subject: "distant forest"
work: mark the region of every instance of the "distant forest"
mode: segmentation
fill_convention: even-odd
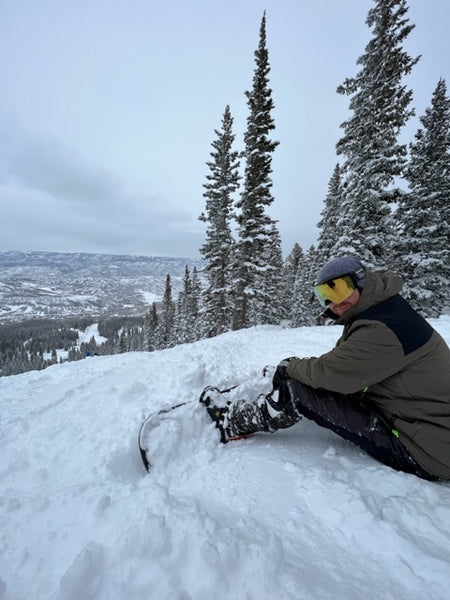
[[[91,356],[111,354],[132,350],[143,350],[143,331],[144,317],[110,317],[99,319],[81,317],[61,320],[35,320],[14,324],[0,325],[0,376],[14,375],[32,370],[41,370],[54,364],[82,359]],[[80,333],[94,323],[98,323],[99,335],[108,339],[104,342],[98,344],[93,336],[87,341],[80,342]]]

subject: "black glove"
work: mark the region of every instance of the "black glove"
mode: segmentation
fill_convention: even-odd
[[[290,361],[297,357],[291,357],[282,360],[278,365],[275,372],[273,377],[272,384],[274,389],[278,389],[280,386],[282,381],[289,379],[289,376],[287,372],[288,365]]]

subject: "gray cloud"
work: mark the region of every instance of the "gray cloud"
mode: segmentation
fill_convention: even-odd
[[[154,209],[154,200],[136,211],[133,199],[124,195],[116,199],[112,206],[105,205],[105,210],[80,210],[77,203],[59,202],[51,195],[31,190],[9,186],[0,188],[0,204],[1,208],[0,233],[3,248],[18,248],[54,251],[79,251],[152,254],[170,256],[193,256],[192,248],[199,248],[202,242],[203,235],[195,223],[190,223],[190,219],[176,211]]]
[[[99,166],[90,165],[78,154],[66,145],[49,137],[33,138],[27,139],[23,137],[16,140],[9,155],[4,157],[5,165],[4,171],[8,179],[30,189],[50,194],[60,201],[65,202],[97,203],[112,199],[120,193],[120,181],[105,169]]]
[[[192,255],[192,248],[201,246],[201,227],[189,212],[175,207],[163,195],[138,193],[124,189],[119,179],[105,168],[89,164],[70,148],[57,140],[48,138],[30,137],[18,132],[14,135],[10,127],[9,134],[9,145],[4,146],[0,159],[0,205],[1,209],[0,238],[4,249],[21,248],[47,250],[80,250],[129,253],[160,254],[170,256]]]

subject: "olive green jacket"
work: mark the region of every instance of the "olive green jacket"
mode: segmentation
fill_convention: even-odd
[[[288,375],[314,388],[323,388],[345,394],[350,394],[365,390],[365,398],[376,406],[386,419],[399,434],[399,438],[417,462],[431,475],[450,480],[450,350],[442,338],[399,294],[404,282],[400,277],[389,271],[368,272],[359,302],[335,322],[344,325],[344,330],[334,349],[318,357],[291,360],[288,366]]]

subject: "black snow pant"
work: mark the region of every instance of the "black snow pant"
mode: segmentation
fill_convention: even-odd
[[[233,436],[243,435],[263,431],[271,432],[294,425],[304,416],[321,426],[333,431],[341,437],[351,442],[382,463],[396,470],[414,474],[429,481],[438,479],[427,473],[409,453],[381,413],[367,402],[360,394],[344,395],[322,389],[314,389],[294,379],[289,379],[282,382],[280,388],[251,402],[243,400],[232,404],[228,412],[227,431]]]

